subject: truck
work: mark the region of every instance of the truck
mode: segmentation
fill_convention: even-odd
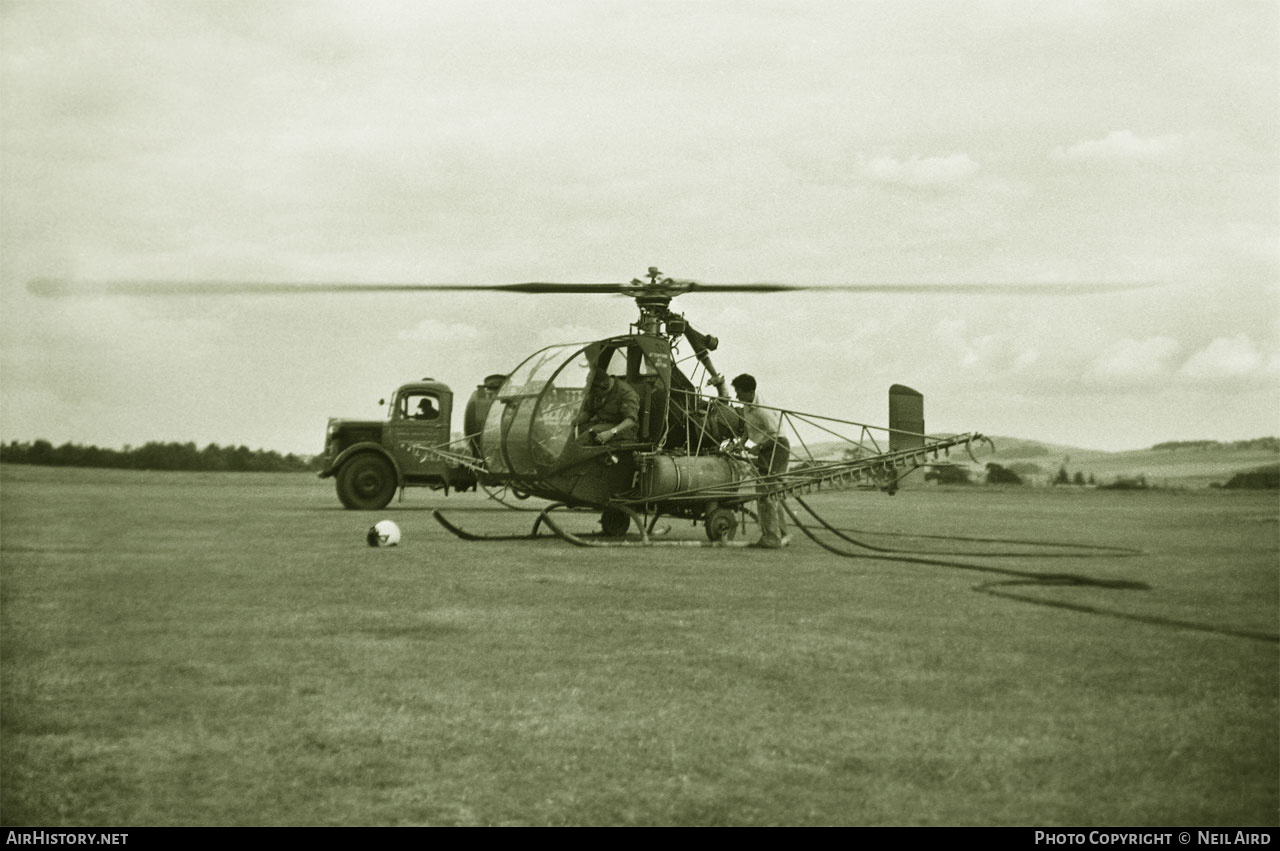
[[[475,490],[482,465],[480,436],[488,411],[507,376],[496,374],[487,376],[469,397],[464,413],[464,430],[461,439],[455,439],[451,430],[454,395],[449,385],[427,378],[400,386],[391,399],[386,420],[328,419],[320,478],[334,478],[338,499],[349,510],[380,510],[390,503],[397,491],[412,487],[462,491]]]

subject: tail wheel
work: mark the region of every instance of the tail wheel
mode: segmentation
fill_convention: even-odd
[[[730,541],[735,538],[739,527],[738,516],[732,509],[724,508],[716,508],[707,514],[703,524],[708,539],[714,542],[719,541]]]
[[[631,525],[631,517],[625,512],[616,508],[606,508],[601,516],[600,521],[604,535],[608,537],[624,537]]]
[[[346,508],[357,510],[377,510],[383,508],[391,502],[397,486],[397,477],[390,461],[379,455],[367,453],[356,456],[343,465],[336,479],[336,488],[339,499]]]

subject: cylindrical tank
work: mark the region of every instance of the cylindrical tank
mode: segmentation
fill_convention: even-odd
[[[644,498],[648,500],[679,499],[684,493],[714,487],[724,487],[724,498],[737,496],[750,498],[755,492],[751,484],[733,487],[753,474],[753,469],[749,464],[722,456],[672,456],[659,454],[646,458],[642,464],[641,487]],[[699,498],[705,499],[707,494],[700,494]]]
[[[482,384],[478,385],[469,398],[464,413],[464,433],[468,438],[473,455],[478,458],[483,457],[481,450],[481,435],[489,410],[497,396],[498,392],[506,378],[505,374],[492,374],[487,376]]]

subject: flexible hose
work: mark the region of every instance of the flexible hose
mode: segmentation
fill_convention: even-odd
[[[892,554],[906,552],[870,547],[854,542],[872,552],[852,552],[834,547],[818,538],[784,501],[785,511],[805,535],[825,550],[843,557],[916,564],[1003,575],[1013,579],[983,583],[974,587],[975,591],[1015,601],[1165,627],[1197,631],[1280,644],[1280,635],[1203,623],[1105,609],[1101,607],[1055,600],[1049,600],[1012,593],[1004,589],[1010,586],[1055,587],[1089,587],[1116,590],[1151,590],[1146,583],[1127,580],[1104,580],[1076,574],[1048,574],[916,556]],[[1137,556],[1142,551],[1116,547],[1102,547],[1104,556]],[[832,527],[800,499],[798,503],[825,527],[846,540],[851,540]],[[1074,546],[1082,550],[1095,549],[1094,545],[1055,545]],[[1081,552],[1076,557],[1093,556],[1098,554]],[[1040,559],[1046,555],[1034,555]],[[979,553],[971,555],[986,557]]]

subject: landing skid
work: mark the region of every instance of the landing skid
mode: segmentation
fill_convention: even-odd
[[[727,541],[722,540],[717,542],[693,540],[653,541],[647,532],[642,532],[641,540],[637,541],[615,540],[589,540],[564,530],[549,516],[544,513],[541,518],[554,533],[564,540],[577,546],[599,548],[653,548],[660,547],[705,548],[744,547],[750,546],[747,542]],[[668,527],[658,533],[670,531]]]
[[[582,546],[626,546],[630,545],[651,546],[650,536],[663,536],[670,532],[670,526],[654,529],[658,518],[656,516],[646,525],[644,518],[632,509],[622,506],[617,509],[634,521],[640,530],[641,539],[639,543],[614,540],[609,542],[591,541],[566,531],[550,519],[549,514],[555,510],[567,508],[564,503],[553,503],[542,509],[536,519],[530,532],[522,535],[481,535],[469,532],[451,522],[436,508],[431,515],[449,532],[462,540],[473,542],[551,540],[555,537]],[[596,533],[590,537],[614,539],[621,536],[604,533]],[[544,523],[555,535],[541,534],[540,529]],[[668,545],[677,542],[662,542]]]
[[[438,509],[432,511],[432,516],[448,531],[462,540],[474,542],[481,541],[498,541],[535,540],[544,539],[551,540],[553,536],[540,534],[539,530],[546,512],[557,506],[550,506],[541,511],[530,533],[522,535],[483,535],[467,532],[446,519]]]

